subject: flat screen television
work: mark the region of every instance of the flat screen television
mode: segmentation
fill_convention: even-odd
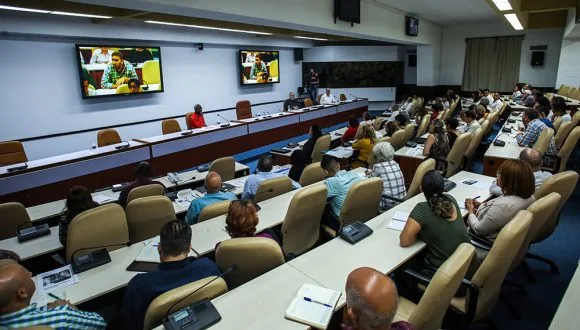
[[[406,20],[405,29],[406,35],[411,36],[418,36],[419,26],[419,20],[416,18],[408,16],[406,16]]]
[[[269,84],[280,82],[279,51],[244,50],[239,50],[240,70],[241,85]]]
[[[79,74],[81,94],[83,98],[91,98],[120,95],[131,96],[147,93],[163,92],[163,85],[160,47],[111,46],[95,45],[96,44],[82,45],[76,44],[77,63]]]
[[[335,19],[337,18],[341,20],[353,23],[358,23],[359,25],[361,21],[360,14],[360,0],[335,0],[334,7],[334,13]]]

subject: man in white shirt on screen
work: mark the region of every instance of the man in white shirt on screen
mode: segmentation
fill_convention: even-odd
[[[500,98],[500,94],[498,93],[494,93],[493,96],[493,102],[491,102],[488,106],[488,108],[491,112],[500,110],[503,105],[503,101]]]
[[[94,51],[90,60],[90,64],[105,64],[109,63],[112,59],[112,56],[113,50],[111,50],[106,47],[102,47]]]
[[[336,98],[330,93],[330,89],[328,87],[326,90],[326,93],[321,96],[320,100],[320,104],[327,105],[333,104],[336,103]]]

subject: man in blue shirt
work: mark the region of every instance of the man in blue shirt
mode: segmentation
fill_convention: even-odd
[[[257,173],[249,176],[246,181],[244,186],[244,190],[242,195],[242,199],[252,199],[255,197],[258,187],[262,181],[273,178],[284,176],[287,174],[283,173],[272,172],[273,167],[272,156],[270,155],[263,155],[259,160],[257,166]],[[292,180],[292,185],[295,190],[301,188],[300,184]]]
[[[0,329],[19,328],[41,326],[46,326],[56,329],[105,329],[106,323],[104,319],[97,313],[80,311],[68,302],[60,300],[38,308],[35,303],[31,304],[30,303],[36,289],[31,273],[21,265],[15,263],[6,265],[0,267]]]
[[[331,210],[326,210],[321,223],[325,224],[335,230],[340,229],[339,216],[348,192],[351,186],[362,179],[355,171],[350,171],[340,170],[339,162],[333,157],[325,155],[322,159],[321,164],[322,169],[327,173],[327,179],[323,182],[327,187],[327,196]]]
[[[207,174],[204,185],[207,192],[205,196],[192,200],[185,218],[186,222],[190,225],[197,223],[200,213],[205,207],[217,202],[237,199],[236,195],[230,192],[221,192],[222,181],[221,176],[217,173],[212,171]]]
[[[185,222],[178,220],[174,220],[165,224],[161,229],[158,250],[161,262],[157,271],[137,275],[129,282],[124,296],[120,314],[120,323],[119,328],[128,329],[143,329],[144,318],[150,303],[158,296],[168,291],[195,281],[212,276],[219,276],[220,272],[216,264],[208,258],[195,259],[187,256],[191,248],[191,240],[192,234],[191,227]]]

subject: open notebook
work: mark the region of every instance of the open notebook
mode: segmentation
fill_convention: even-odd
[[[160,259],[159,254],[157,247],[159,243],[159,236],[144,242],[145,244],[140,254],[136,257],[135,261],[140,262],[161,263]],[[196,256],[194,252],[191,250],[188,256]]]
[[[325,288],[304,283],[286,311],[285,318],[296,321],[320,329],[326,329],[332,317],[334,309],[341,295],[340,291]]]

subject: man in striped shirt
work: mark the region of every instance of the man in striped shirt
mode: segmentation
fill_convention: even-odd
[[[104,319],[96,313],[79,311],[67,301],[57,301],[46,306],[40,307],[30,303],[36,289],[31,273],[21,265],[17,264],[9,264],[0,267],[0,328],[5,329],[22,328],[36,326],[46,326],[56,329],[105,329],[106,323]]]

